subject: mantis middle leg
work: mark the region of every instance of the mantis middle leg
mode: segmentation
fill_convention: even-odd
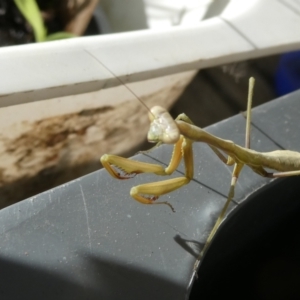
[[[220,152],[217,148],[211,147],[218,157],[224,162],[229,165],[234,164],[229,192],[225,204],[222,209],[221,213],[220,213],[214,226],[210,233],[202,250],[195,264],[194,269],[194,273],[198,267],[204,253],[210,244],[221,223],[234,196],[235,188],[239,175],[244,165],[244,164],[239,162],[235,162],[233,158],[229,157],[226,159]],[[250,148],[250,142],[251,120],[251,112],[253,92],[254,85],[255,81],[254,78],[249,78],[249,86],[247,106],[246,132],[245,137],[245,148]]]

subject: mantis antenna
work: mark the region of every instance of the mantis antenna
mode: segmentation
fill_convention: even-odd
[[[123,80],[107,67],[107,66],[91,53],[86,50],[85,51],[89,54],[120,82],[125,88],[135,96],[144,107],[148,110],[151,123],[150,128],[148,135],[148,141],[160,145],[161,143],[172,144],[176,143],[179,138],[180,133],[178,128],[174,120],[165,110],[158,106],[153,107],[151,110],[149,108],[140,98]]]
[[[154,118],[154,116],[150,109],[149,108],[137,95],[124,81],[112,71],[102,62],[95,56],[91,53],[86,50],[85,51],[90,55],[99,63],[111,74],[122,84],[125,88],[135,96],[144,107],[148,110],[149,114],[153,115]]]

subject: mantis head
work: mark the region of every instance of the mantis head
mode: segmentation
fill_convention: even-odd
[[[149,117],[151,122],[147,137],[148,141],[155,143],[161,142],[167,144],[175,144],[179,140],[180,134],[179,130],[176,123],[169,113],[163,108],[159,106],[154,106],[149,114]]]

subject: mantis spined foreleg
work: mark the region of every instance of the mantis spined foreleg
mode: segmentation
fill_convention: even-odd
[[[135,161],[112,155],[103,155],[100,160],[102,164],[112,176],[118,179],[127,179],[139,173],[152,173],[163,176],[172,174],[177,168],[182,157],[184,157],[185,167],[185,176],[157,182],[139,185],[132,188],[130,194],[134,199],[144,204],[164,204],[169,206],[174,212],[174,210],[170,203],[166,202],[155,202],[159,196],[166,194],[175,190],[190,182],[193,177],[193,162],[192,141],[179,134],[177,126],[175,122],[167,112],[162,107],[154,107],[152,110],[153,115],[150,114],[150,120],[152,117],[151,128],[148,134],[148,139],[150,142],[153,138],[153,134],[160,136],[160,142],[162,142],[174,145],[172,156],[169,165],[165,168],[159,165]],[[185,122],[193,123],[185,116],[183,116]],[[114,166],[118,169],[120,169],[123,175],[115,170]],[[158,118],[153,118],[154,114]]]

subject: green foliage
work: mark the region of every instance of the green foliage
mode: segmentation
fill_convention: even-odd
[[[50,35],[46,36],[45,41],[50,41],[64,39],[76,37],[77,36],[73,34],[68,32],[57,32],[55,33],[54,33]]]
[[[67,32],[58,32],[47,36],[47,30],[45,26],[44,25],[41,13],[39,8],[36,2],[36,0],[14,0],[15,3],[19,10],[27,21],[31,26],[33,30],[36,43],[37,42],[49,41],[68,38],[75,37],[75,35]]]

